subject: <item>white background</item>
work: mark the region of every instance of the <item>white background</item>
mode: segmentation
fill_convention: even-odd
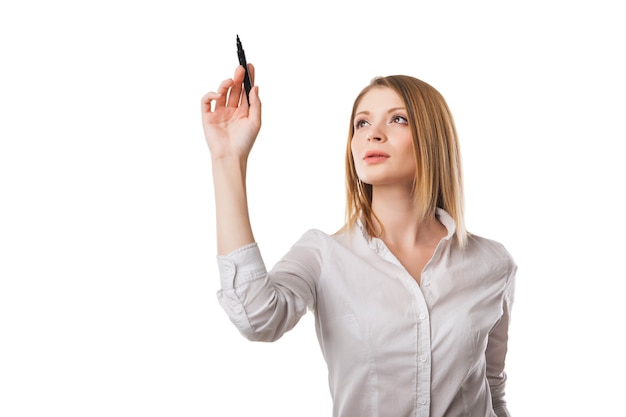
[[[309,313],[293,331],[274,344],[251,343],[241,337],[215,300],[218,287],[210,159],[199,120],[199,98],[232,74],[237,64],[235,37],[239,33],[249,61],[256,65],[264,115],[263,126],[248,167],[250,202],[254,232],[269,268],[309,227],[334,232],[344,220],[344,151],[352,100],[373,76],[404,73],[423,79],[442,92],[455,115],[464,157],[468,228],[475,233],[501,241],[520,264],[510,343],[508,398],[514,416],[595,416],[623,414],[624,340],[624,166],[624,20],[617,1],[409,1],[300,2],[240,1],[5,1],[0,8],[0,416],[35,416],[329,416],[331,407],[325,369]]]

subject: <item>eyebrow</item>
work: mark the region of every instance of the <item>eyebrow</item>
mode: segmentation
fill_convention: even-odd
[[[386,113],[392,113],[401,110],[406,111],[406,108],[404,107],[398,107],[394,108],[388,109]],[[367,115],[371,114],[370,113],[369,111],[361,111],[357,113],[355,113],[355,117],[362,114]]]

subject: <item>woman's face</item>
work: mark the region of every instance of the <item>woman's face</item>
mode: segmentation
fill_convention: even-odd
[[[366,93],[358,104],[353,122],[354,126],[354,134],[351,141],[351,149],[357,174],[362,181],[373,186],[392,185],[405,185],[412,188],[416,171],[411,130],[408,124],[408,115],[403,100],[395,91],[387,87],[375,87]]]

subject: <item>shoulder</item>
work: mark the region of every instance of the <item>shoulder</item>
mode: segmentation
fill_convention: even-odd
[[[482,263],[489,265],[493,268],[504,269],[504,272],[509,274],[515,271],[517,267],[513,256],[506,248],[503,244],[495,240],[473,234],[469,234],[468,237],[467,244],[464,249],[469,255]]]
[[[468,237],[467,246],[474,250],[477,250],[481,252],[484,252],[490,255],[508,259],[512,259],[512,255],[510,253],[503,244],[498,241],[474,234],[469,234]]]
[[[341,255],[341,246],[337,242],[340,237],[335,235],[331,235],[319,229],[308,229],[292,244],[290,248],[279,261],[274,269],[279,268],[285,268],[285,265],[292,265],[287,268],[293,269],[295,264],[299,268],[304,268],[310,271],[313,275],[317,276],[320,272],[331,260]]]
[[[306,247],[317,251],[328,256],[336,257],[345,255],[348,253],[360,252],[368,248],[367,241],[358,227],[353,227],[348,229],[342,229],[331,234],[315,228],[305,231],[293,246],[301,248]]]
[[[517,271],[517,266],[513,257],[503,244],[495,240],[472,234],[468,236],[467,244],[457,254],[461,255],[455,258],[470,271],[469,275],[477,278],[479,282],[485,285],[492,285],[501,290],[503,295],[512,299],[512,295],[514,291]]]
[[[333,236],[319,229],[312,228],[307,230],[303,233],[300,236],[293,244],[291,249],[305,249],[319,251],[324,252],[328,247],[332,245],[333,241]]]
[[[326,243],[332,238],[329,234],[319,229],[313,228],[305,231],[298,240],[298,242],[318,242],[322,244]]]
[[[303,233],[296,243],[296,245],[306,244],[322,247],[331,247],[338,244],[341,245],[346,241],[350,240],[349,235],[352,233],[342,230],[332,234],[330,234],[317,228],[312,228]]]

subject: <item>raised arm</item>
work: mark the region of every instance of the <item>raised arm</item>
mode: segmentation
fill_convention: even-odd
[[[250,105],[248,105],[242,86],[245,71],[242,66],[237,66],[233,78],[224,80],[220,85],[217,92],[209,92],[202,99],[202,121],[205,138],[211,154],[216,210],[217,245],[218,255],[225,255],[247,244],[255,242],[249,217],[246,188],[246,179],[247,159],[261,127],[261,104],[256,85],[250,92]],[[252,81],[254,80],[254,66],[248,64]]]
[[[261,126],[261,107],[257,86],[251,89],[248,103],[242,88],[245,69],[240,65],[236,70],[233,78],[222,81],[217,92],[207,93],[202,99],[202,120],[205,136],[211,155],[216,209],[218,261],[221,288],[218,292],[218,298],[222,306],[242,334],[251,340],[274,341],[293,327],[307,310],[315,305],[315,279],[320,274],[321,254],[320,246],[310,242],[311,236],[295,246],[272,274],[268,274],[257,246],[252,232],[248,210],[246,187],[246,176],[247,160]],[[254,79],[254,66],[248,64],[252,81]]]

